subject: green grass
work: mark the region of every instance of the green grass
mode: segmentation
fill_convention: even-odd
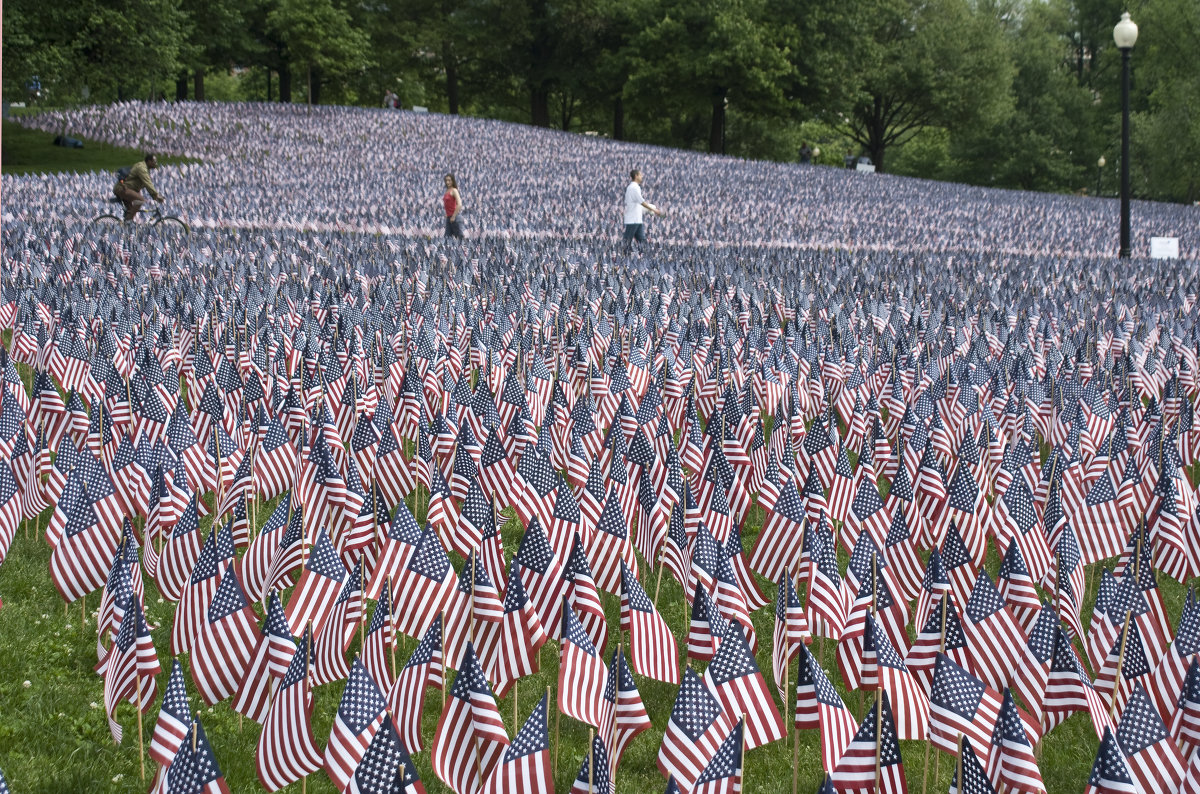
[[[102,680],[91,671],[95,661],[95,617],[99,594],[91,594],[83,611],[78,603],[65,607],[48,577],[49,549],[31,521],[19,531],[0,575],[4,606],[0,614],[0,744],[0,764],[14,791],[49,794],[72,790],[145,791],[139,776],[136,719],[132,705],[122,705],[117,713],[126,733],[123,745],[112,745],[102,707]],[[795,752],[799,791],[814,792],[823,778],[816,731],[802,731],[796,751],[793,730],[786,741],[757,749],[747,754],[745,789],[750,792],[790,791]],[[635,676],[654,727],[632,741],[618,771],[617,787],[620,792],[657,792],[666,788],[655,761],[677,688]],[[261,792],[255,773],[254,754],[260,726],[240,719],[225,703],[198,711],[232,792]],[[1046,738],[1042,750],[1042,771],[1050,794],[1082,792],[1098,743],[1086,714],[1075,714]],[[520,682],[516,720],[512,694],[498,704],[511,736],[547,688],[556,691],[558,646],[551,641],[542,651],[542,672]],[[556,738],[551,720],[552,747],[557,751],[556,790],[567,791],[587,749],[588,727],[564,717]],[[147,582],[147,609],[164,671],[158,682],[160,697],[169,671],[168,638],[175,605],[161,602],[152,582]],[[429,792],[449,791],[432,772],[429,752],[441,704],[441,692],[428,691],[424,721],[425,749],[413,757]],[[338,682],[316,689],[312,728],[320,746],[325,745],[344,683]],[[657,605],[675,631],[682,653],[685,645],[683,592],[669,574],[663,581]],[[924,742],[903,742],[902,749],[910,792],[922,791],[925,753]],[[753,615],[760,640],[757,661],[770,682],[770,641],[774,609],[767,607]],[[936,751],[931,754],[929,792],[947,791],[955,760]],[[1162,583],[1173,621],[1179,620],[1184,588],[1164,579]],[[834,644],[817,639],[812,650],[837,682]],[[502,533],[507,559],[516,551],[522,527],[510,514]],[[618,598],[604,595],[610,625],[609,649],[617,642]],[[842,691],[847,704],[861,719],[872,698]],[[747,520],[746,546],[750,547],[762,522],[762,511],[755,506]],[[323,772],[309,777],[307,789],[315,794],[335,791]],[[397,665],[401,667],[417,643],[406,637],[397,648]],[[155,706],[144,719],[143,732],[148,739],[158,712]],[[642,566],[643,585],[654,595],[655,578]],[[999,560],[993,551],[987,565],[994,575]],[[760,578],[764,592],[773,597],[775,587]],[[1083,621],[1087,625],[1093,593],[1089,593]],[[201,705],[189,681],[194,711]],[[357,633],[349,654],[359,649]],[[1089,575],[1092,590],[1099,577]],[[258,511],[264,521],[269,509]],[[155,766],[147,761],[148,776]]]
[[[84,139],[83,149],[71,149],[54,145],[55,133],[26,128],[15,122],[5,119],[2,125],[2,138],[0,142],[0,171],[6,174],[22,175],[36,173],[81,172],[100,171],[111,172],[140,160],[144,153],[140,151]],[[158,159],[164,165],[198,161],[189,158],[163,156]]]

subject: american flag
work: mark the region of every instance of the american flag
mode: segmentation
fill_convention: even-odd
[[[345,660],[345,653],[364,614],[362,587],[365,579],[363,560],[359,557],[343,584],[340,592],[320,630],[314,633],[314,664],[312,672],[312,683],[314,687],[345,679],[351,670]]]
[[[783,721],[747,642],[741,624],[736,621],[730,621],[717,653],[705,672],[705,682],[721,703],[726,714],[744,714],[746,718],[746,743],[749,750],[782,738],[786,734]]]
[[[637,561],[627,524],[615,488],[610,488],[588,549],[588,560],[597,587],[611,593],[618,593],[621,581],[621,564],[625,563],[637,575]]]
[[[618,647],[613,652],[609,666],[609,672],[603,696],[602,708],[605,712],[599,732],[608,748],[612,770],[610,776],[614,784],[620,760],[628,743],[639,734],[651,727],[651,722],[630,669],[626,662],[622,649]]]
[[[692,794],[738,794],[742,791],[744,744],[744,725],[745,721],[744,716],[728,735],[697,780]]]
[[[954,772],[949,790],[950,794],[994,794],[995,790],[971,744],[970,739],[962,736],[958,753],[959,760]]]
[[[311,629],[306,628],[267,713],[256,749],[256,768],[260,784],[269,791],[276,791],[320,769],[322,765],[322,755],[316,744],[311,725],[312,694],[307,681],[311,662]]]
[[[554,776],[551,762],[548,729],[548,694],[544,694],[504,752],[500,763],[480,789],[479,794],[522,794],[527,791],[536,794],[554,794]]]
[[[193,493],[162,548],[160,559],[157,569],[157,586],[164,598],[170,601],[178,601],[181,597],[199,557],[203,545],[199,528],[197,508],[197,498]]]
[[[335,715],[331,732],[324,756],[324,769],[339,791],[345,790],[364,756],[384,718],[387,704],[381,691],[360,660],[355,658],[339,706]]]
[[[1012,688],[1018,693],[1034,718],[1041,724],[1047,684],[1060,622],[1056,613],[1049,603],[1044,603],[1039,613],[1022,654],[1013,672]]]
[[[102,520],[95,508],[103,499],[105,491],[97,489],[94,493],[89,493],[92,483],[84,481],[82,495],[67,515],[62,537],[51,552],[50,569],[52,582],[65,601],[72,602],[102,587],[105,583],[112,558],[120,542],[120,516],[114,522]],[[12,478],[11,468],[0,464],[0,495],[16,493],[16,485]],[[112,494],[112,485],[107,483],[108,494]],[[90,453],[84,452],[81,457],[90,457]]]
[[[236,691],[231,706],[237,713],[261,723],[265,720],[269,704],[279,682],[286,673],[295,651],[295,642],[277,593],[273,592],[269,595],[262,637]]]
[[[156,677],[161,670],[149,628],[146,624],[140,604],[134,599],[126,611],[111,652],[102,666],[104,704],[114,742],[121,743],[122,729],[114,717],[117,706],[122,700],[130,700],[143,714],[152,708],[157,695]]]
[[[575,611],[589,638],[599,652],[603,652],[607,636],[607,628],[604,610],[588,561],[580,535],[576,532],[571,552],[561,570],[561,580],[559,593],[567,598],[570,605]],[[553,626],[554,633],[560,632],[563,625],[560,611],[559,622]],[[548,628],[550,624],[542,624]]]
[[[850,605],[848,592],[842,585],[842,579],[838,568],[837,555],[827,517],[822,514],[817,530],[817,535],[813,537],[808,576],[809,593],[807,607],[809,614],[809,622],[814,634],[832,639],[839,639],[845,627]]]
[[[467,794],[478,790],[482,782],[488,779],[510,743],[488,682],[478,662],[473,645],[468,640],[460,668],[446,700],[446,704],[438,723],[431,756],[434,771],[456,794]]]
[[[1123,706],[1135,683],[1146,684],[1151,669],[1142,635],[1136,622],[1128,621],[1095,675],[1094,685],[1095,691],[1109,702],[1111,713],[1120,714]]]
[[[1177,702],[1177,706],[1169,715],[1169,728],[1172,739],[1179,743],[1186,757],[1194,756],[1196,747],[1200,745],[1200,660],[1193,658],[1188,668]]]
[[[235,557],[232,535],[223,527],[214,526],[191,573],[190,578],[177,606],[175,622],[172,627],[171,648],[173,655],[189,651],[199,631],[206,623],[208,609],[214,597],[225,572]]]
[[[805,530],[804,526],[805,516],[804,505],[794,481],[789,478],[781,486],[779,495],[764,522],[759,534],[759,538],[751,555],[750,562],[752,569],[769,578],[776,579],[782,571],[794,572],[800,564],[801,537]]]
[[[574,780],[570,790],[571,794],[608,794],[613,791],[612,781],[610,775],[611,763],[604,740],[600,735],[594,735],[591,740],[588,752],[584,755],[579,771]]]
[[[396,591],[406,593],[404,609],[397,609],[397,629],[412,637],[421,636],[441,611],[455,586],[456,580],[445,549],[433,527],[427,524],[405,567],[395,582]]]
[[[886,691],[881,691],[831,773],[833,784],[837,791],[855,794],[904,794],[907,790],[900,750]]]
[[[376,605],[362,648],[362,659],[364,665],[381,690],[386,692],[390,690],[394,679],[393,671],[388,659],[388,649],[394,650],[395,639],[391,606],[391,591],[390,584],[385,582]]]
[[[160,790],[162,794],[224,794],[229,794],[230,790],[221,772],[200,721],[195,719],[191,724],[186,736],[165,776],[165,788]]]
[[[1006,690],[1000,713],[993,731],[991,750],[987,758],[987,769],[990,780],[998,790],[1002,785],[1005,789],[1031,794],[1044,793],[1045,789],[1038,763],[1033,751],[1033,743],[1036,739],[1031,740],[1017,709],[1010,690]]]
[[[797,730],[818,729],[820,739],[822,768],[826,770],[834,769],[843,752],[856,733],[857,723],[818,661],[810,652],[806,645],[800,648],[800,661],[797,675],[794,723]]]
[[[1028,634],[1041,614],[1041,600],[1017,543],[1014,539],[1009,544],[999,568],[997,586],[999,592],[1006,602],[1024,633]]]
[[[512,561],[542,626],[548,628],[557,626],[560,619],[559,611],[562,593],[562,564],[557,559],[540,522],[535,518],[527,527]]]
[[[310,623],[316,633],[320,631],[347,579],[348,574],[326,530],[322,528],[317,532],[315,540],[308,552],[308,558],[300,578],[286,606],[286,615],[294,634],[303,631]]]
[[[1141,789],[1131,775],[1123,753],[1111,728],[1105,728],[1084,794],[1140,794]]]
[[[602,697],[608,674],[607,668],[564,595],[558,687],[558,708],[566,715],[597,727],[601,725]]]
[[[446,532],[448,550],[454,551],[464,557],[470,555],[480,544],[485,532],[494,525],[495,518],[493,504],[476,478],[471,480],[456,523],[452,531]]]
[[[1097,736],[1102,735],[1104,728],[1112,726],[1108,707],[1095,689],[1083,666],[1071,645],[1070,634],[1058,627],[1051,662],[1044,689],[1044,722],[1047,732],[1072,713],[1082,710],[1089,712]]]
[[[443,687],[442,620],[440,613],[434,619],[396,679],[388,695],[389,709],[400,721],[396,724],[396,728],[406,748],[415,753],[423,748],[421,730],[426,688],[430,686]]]
[[[782,701],[786,702],[788,695],[784,684],[790,662],[799,654],[801,646],[812,640],[803,606],[787,572],[781,572],[778,581],[772,648],[772,667],[776,685]]]
[[[998,691],[1002,690],[1009,685],[1014,668],[1023,651],[1026,639],[1022,630],[1005,603],[987,572],[981,569],[966,606],[963,626],[972,654],[973,665],[985,683]]]
[[[228,697],[236,692],[261,637],[257,623],[257,616],[248,602],[238,579],[235,566],[230,566],[224,573],[192,644],[191,667],[192,678],[206,705],[212,705]]]
[[[172,663],[171,671],[165,691],[159,713],[149,745],[148,751],[151,757],[164,767],[170,766],[188,733],[192,717],[187,695],[184,674],[179,662],[176,658]]]
[[[509,579],[504,598],[502,618],[495,634],[495,640],[486,667],[498,698],[503,698],[512,683],[523,677],[538,672],[540,647],[549,639],[542,626],[527,595],[516,566],[510,566]]]
[[[957,737],[961,734],[969,738],[985,755],[991,751],[991,729],[999,715],[1002,700],[997,693],[944,655],[938,654],[930,696],[930,734],[934,747],[952,754],[957,754]]]
[[[635,572],[629,569],[622,560],[621,567],[622,596],[620,629],[629,632],[630,651],[634,668],[644,676],[672,684],[679,684],[678,651],[674,636],[665,621],[655,608],[638,579]]]
[[[1135,683],[1116,730],[1116,739],[1125,757],[1130,775],[1139,789],[1146,794],[1167,794],[1178,791],[1186,772],[1186,763],[1168,734],[1165,726],[1140,683]]]
[[[366,594],[368,598],[378,599],[385,582],[394,582],[408,564],[412,553],[422,538],[422,529],[406,505],[402,501],[396,508],[395,514],[388,522],[380,521],[379,526],[382,531],[380,535],[378,560],[373,568]],[[390,511],[377,489],[372,488],[373,498],[377,500],[376,515],[387,515]]]
[[[731,729],[732,722],[724,712],[720,703],[697,673],[689,666],[685,671],[660,748],[657,764],[664,777],[674,777],[682,790],[691,791],[699,777]]]
[[[928,736],[929,722],[929,698],[919,679],[911,674],[891,643],[877,618],[873,615],[868,617],[864,638],[864,655],[869,663],[873,660],[876,669],[875,678],[877,687],[887,692],[889,696],[889,703],[895,703],[894,713],[899,714],[896,726],[898,737],[905,740],[923,740]]]
[[[349,794],[426,794],[414,763],[396,731],[390,716],[385,715],[382,723],[371,740],[345,790]]]

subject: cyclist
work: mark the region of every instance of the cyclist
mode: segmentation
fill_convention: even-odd
[[[155,154],[147,153],[142,160],[134,164],[128,171],[113,187],[113,193],[125,205],[124,220],[128,222],[132,221],[145,202],[141,190],[146,189],[157,202],[162,203],[164,198],[155,188],[148,172],[158,167]]]

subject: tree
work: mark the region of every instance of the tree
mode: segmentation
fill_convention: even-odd
[[[975,125],[987,127],[1010,110],[1013,67],[1005,38],[989,9],[973,5],[967,0],[875,0],[856,6],[857,16],[853,23],[861,32],[849,57],[852,65],[849,108],[839,116],[842,131],[869,153],[877,168],[883,170],[887,148],[904,143],[926,127],[943,126],[953,129]]]
[[[786,45],[778,37],[764,0],[678,0],[662,0],[652,21],[634,39],[629,93],[640,98],[644,104],[659,108],[657,112],[686,116],[708,113],[707,146],[710,152],[722,152],[727,108],[731,102],[763,115],[782,111],[786,106],[781,84],[791,71]]]
[[[319,83],[314,85],[314,70],[318,79],[341,76],[367,65],[369,40],[363,32],[351,26],[349,14],[328,0],[279,0],[267,16],[267,26],[279,39],[286,51],[288,61],[303,65],[307,70],[309,104],[320,100],[313,90],[319,91]]]

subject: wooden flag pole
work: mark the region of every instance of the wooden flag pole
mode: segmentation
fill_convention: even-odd
[[[963,788],[962,774],[963,768],[963,741],[964,735],[960,733],[958,737],[958,756],[956,764],[956,768],[955,787],[958,794],[962,794]]]
[[[1118,697],[1118,693],[1121,681],[1123,662],[1125,654],[1132,614],[1132,610],[1128,608],[1122,630],[1118,661],[1115,675],[1114,688],[1110,705],[1109,714],[1110,720],[1115,719],[1116,706]]]
[[[882,711],[883,704],[882,699],[884,692],[882,688],[877,691],[876,712],[877,710],[875,731],[876,733],[875,768],[874,773],[874,791],[879,794],[881,777],[881,755]]]
[[[360,603],[363,603],[362,611],[364,615],[360,615],[359,623],[360,654],[365,643],[365,620],[363,619],[366,611],[364,602],[365,598],[365,569],[360,563]]]
[[[135,685],[137,688],[137,701],[136,705],[139,747],[139,761],[141,779],[144,783],[145,777],[144,746],[142,711],[143,705],[143,695],[141,678],[137,674],[135,669]]]
[[[589,758],[588,767],[588,790],[589,794],[593,794],[594,790],[594,767],[595,761],[594,744],[595,728],[589,728],[589,747],[588,754]]]
[[[389,610],[389,615],[388,619],[392,629],[393,635],[389,644],[392,679],[394,684],[396,677],[396,630],[395,609],[391,607],[392,601],[392,590],[390,581],[385,580],[383,585],[388,596]]]
[[[312,640],[312,620],[308,620],[307,635],[307,642],[305,650],[305,674],[304,685],[307,696],[309,691],[310,681],[310,661],[312,654],[312,650],[311,646]],[[302,778],[302,794],[305,794],[307,789],[307,773]]]
[[[944,654],[948,605],[948,593],[943,593],[942,604],[941,627],[941,633],[939,645],[939,652]],[[928,765],[932,744],[931,739],[926,742],[923,777],[922,794],[926,794],[928,782]],[[935,759],[935,779],[940,777],[940,753]]]

